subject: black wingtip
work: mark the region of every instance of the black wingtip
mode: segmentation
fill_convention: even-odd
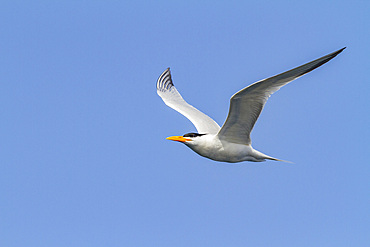
[[[345,49],[348,47],[343,47],[343,48],[336,51],[330,54],[329,55],[330,59],[328,60],[330,60],[335,57],[339,54]]]
[[[343,47],[343,48],[335,52],[334,53],[334,54],[338,54],[342,52],[343,50],[347,48],[348,47]]]
[[[305,64],[299,67],[298,67],[294,69],[300,68],[304,68],[302,71],[302,73],[298,74],[298,77],[308,73],[309,72],[317,68],[326,63],[335,57],[343,51],[346,47],[331,53],[327,55],[313,61]]]
[[[173,86],[170,70],[169,66],[159,77],[157,81],[156,87],[157,85],[157,90],[164,89],[168,90],[170,88]]]

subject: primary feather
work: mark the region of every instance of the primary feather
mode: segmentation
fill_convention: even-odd
[[[189,119],[194,125],[199,133],[212,134],[217,134],[220,129],[220,127],[214,120],[189,104],[185,101],[175,87],[172,81],[170,70],[168,67],[160,76],[157,81],[157,93],[162,99],[166,105],[177,111]]]

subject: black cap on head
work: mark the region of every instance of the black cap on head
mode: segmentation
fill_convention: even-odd
[[[207,134],[190,133],[186,133],[188,134],[184,134],[183,137],[193,137],[191,138],[205,135]]]

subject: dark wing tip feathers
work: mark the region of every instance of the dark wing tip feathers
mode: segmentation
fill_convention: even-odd
[[[312,67],[305,70],[300,73],[299,76],[305,75],[306,74],[317,68],[326,63],[335,57],[345,49],[347,48],[345,47],[341,49],[325,56],[322,58],[326,58],[324,59],[313,66]]]
[[[332,53],[333,58],[334,57],[338,55],[340,53],[345,49],[348,47],[343,47],[343,48],[337,51]]]
[[[167,68],[160,76],[158,79],[157,84],[157,89],[161,90],[162,91],[170,89],[173,85],[171,75],[170,68]]]

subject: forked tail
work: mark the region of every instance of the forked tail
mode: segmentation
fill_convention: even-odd
[[[287,163],[294,164],[294,162],[283,160],[275,158],[268,156],[266,159],[277,161],[286,162]]]
[[[254,153],[255,158],[259,160],[260,161],[265,161],[266,159],[271,160],[284,162],[293,164],[293,162],[288,161],[275,158],[262,153],[254,149],[253,151]]]

